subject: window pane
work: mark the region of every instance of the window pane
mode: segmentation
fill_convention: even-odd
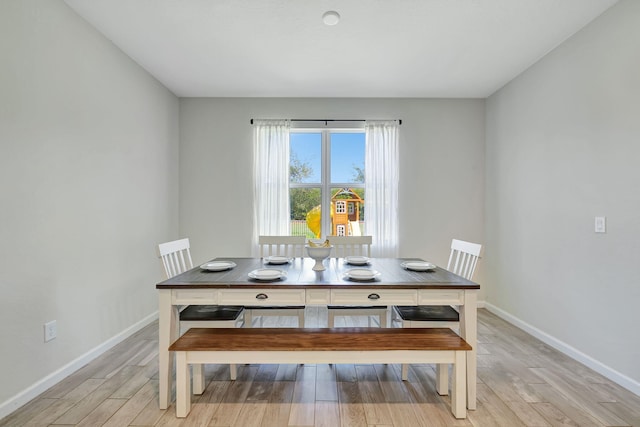
[[[331,188],[332,199],[331,226],[332,229],[329,235],[364,235],[364,220],[365,206],[364,189],[360,188]]]
[[[363,234],[364,208],[364,167],[365,133],[348,130],[323,129],[310,131],[296,131],[290,133],[290,146],[291,150],[290,173],[291,229],[293,234],[319,238],[330,235],[354,235]],[[332,196],[343,191],[347,192],[338,196],[337,203],[331,200]],[[325,177],[325,170],[330,173]]]
[[[290,135],[290,182],[295,183],[321,183],[321,161],[322,133],[296,133],[292,132]]]
[[[365,145],[365,133],[331,133],[331,183],[364,183],[364,167]]]
[[[291,219],[291,235],[303,235],[309,238],[319,238],[321,235],[321,188],[291,188],[290,193]]]

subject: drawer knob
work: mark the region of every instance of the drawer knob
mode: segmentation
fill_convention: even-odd
[[[375,293],[373,293],[368,295],[368,299],[372,300],[376,300],[380,299],[380,295]]]
[[[255,298],[259,300],[264,300],[268,299],[268,295],[267,295],[263,293],[258,293],[260,294],[257,294]]]

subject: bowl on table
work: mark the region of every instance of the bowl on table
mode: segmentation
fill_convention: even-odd
[[[323,260],[327,259],[330,255],[333,248],[331,245],[327,246],[314,246],[306,245],[305,247],[309,257],[315,260],[315,263],[312,269],[315,271],[322,271],[326,269],[323,264]]]

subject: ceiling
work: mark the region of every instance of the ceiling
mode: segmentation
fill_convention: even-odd
[[[68,5],[175,94],[182,97],[484,97],[489,96],[614,4],[615,0],[66,0]],[[322,23],[322,14],[335,9],[341,16],[340,23],[331,27]]]

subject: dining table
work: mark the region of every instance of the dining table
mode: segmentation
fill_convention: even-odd
[[[459,335],[473,347],[467,354],[467,409],[476,409],[477,357],[477,293],[480,288],[478,284],[436,266],[425,271],[414,271],[406,268],[408,261],[423,261],[417,258],[370,258],[366,264],[357,266],[349,264],[345,258],[329,258],[322,262],[326,269],[322,271],[312,270],[316,262],[310,258],[294,258],[283,264],[269,266],[264,258],[240,258],[230,257],[211,260],[227,262],[228,268],[217,271],[208,270],[204,264],[156,284],[159,300],[159,408],[166,409],[171,401],[171,387],[173,368],[173,354],[167,349],[179,337],[179,308],[188,305],[288,306],[296,305],[315,306],[339,305],[344,306],[382,306],[452,305],[459,307],[460,319]],[[355,275],[354,269],[370,269],[374,274],[370,276]],[[267,268],[281,271],[274,276],[269,275],[263,276],[260,271]]]

